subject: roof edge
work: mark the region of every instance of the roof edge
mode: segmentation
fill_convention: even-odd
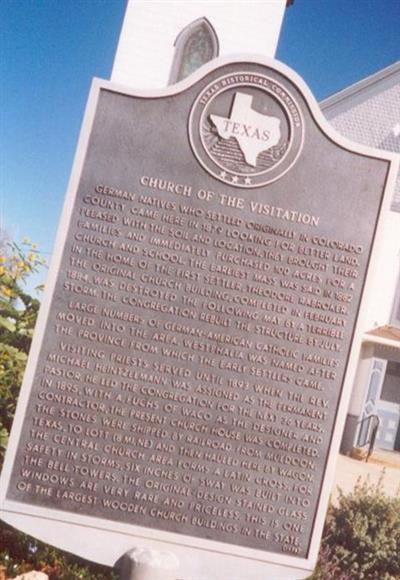
[[[320,101],[320,107],[324,110],[354,95],[395,74],[400,71],[400,60],[376,72],[369,76],[364,78],[349,86]]]

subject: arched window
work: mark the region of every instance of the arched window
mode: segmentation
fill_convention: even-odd
[[[213,27],[207,18],[203,17],[196,20],[184,28],[177,37],[175,43],[175,52],[171,70],[169,84],[175,83],[185,78],[205,63],[218,56],[219,49],[217,36]]]

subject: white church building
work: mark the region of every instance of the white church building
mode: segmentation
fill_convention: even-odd
[[[114,82],[141,88],[155,89],[180,81],[202,65],[216,57],[240,53],[253,53],[274,57],[285,12],[294,0],[239,1],[227,3],[219,0],[209,2],[194,0],[189,2],[129,0],[111,77]],[[368,448],[371,442],[378,448],[400,451],[400,178],[398,178],[394,197],[379,236],[379,259],[371,265],[356,331],[361,337],[362,345],[342,442],[342,452],[349,453],[354,448]],[[336,130],[349,139],[361,144],[394,152],[400,153],[400,62],[388,67],[324,100],[321,104],[323,113]],[[353,223],[357,228],[357,215]],[[262,26],[253,25],[262,21]],[[245,34],[251,28],[252,34]]]
[[[362,302],[359,330],[362,334],[362,346],[342,443],[342,451],[348,452],[355,448],[367,446],[376,427],[375,448],[400,451],[400,176],[398,176],[390,208],[386,215],[380,243],[377,263],[371,264],[371,282]],[[400,61],[329,97],[321,103],[323,113],[336,130],[348,138],[364,145],[400,153]],[[357,216],[355,216],[355,227],[357,227]]]

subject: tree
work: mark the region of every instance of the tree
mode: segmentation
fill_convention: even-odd
[[[25,288],[28,277],[45,266],[46,262],[39,252],[36,246],[26,239],[20,247],[15,243],[3,240],[0,257],[0,399],[2,403],[0,407],[0,466],[2,464],[19,392],[40,304],[38,299],[28,294]]]

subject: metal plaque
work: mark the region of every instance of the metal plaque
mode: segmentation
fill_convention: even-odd
[[[107,82],[95,81],[61,228],[47,296],[41,314],[3,479],[5,520],[12,521],[12,513],[29,514],[113,530],[175,544],[189,542],[193,550],[200,548],[296,566],[316,558],[316,516],[324,517],[329,484],[326,474],[353,336],[391,161],[333,137],[304,85],[280,64],[236,59],[212,65],[175,88],[149,94],[126,91]]]

